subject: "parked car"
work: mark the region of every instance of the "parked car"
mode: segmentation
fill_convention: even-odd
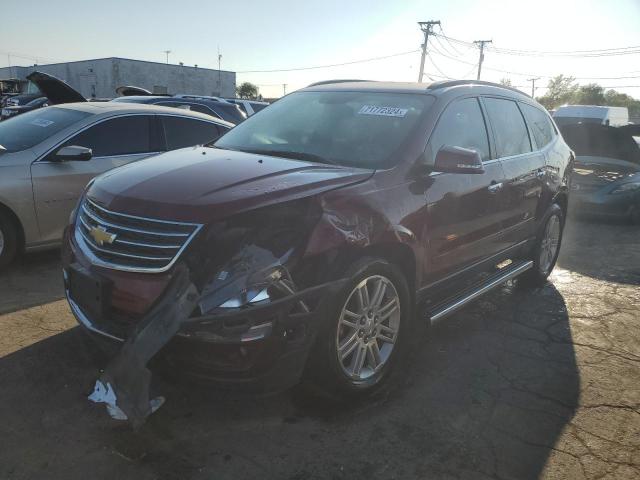
[[[212,97],[204,97],[184,95],[171,96],[145,95],[136,95],[132,96],[124,96],[113,99],[112,102],[120,102],[148,104],[179,108],[198,112],[236,124],[244,121],[247,117],[245,113],[236,105],[225,101],[219,101]]]
[[[581,105],[566,105],[557,108],[553,114],[553,118],[558,126],[581,123],[592,123],[610,126],[621,126],[629,124],[628,108],[624,107],[596,106]]]
[[[241,109],[248,117],[269,106],[268,102],[250,100],[234,98],[234,99],[227,98],[225,100],[231,103],[237,104]]]
[[[8,118],[40,108],[48,106],[49,100],[45,97],[40,97],[31,101],[24,105],[20,106],[4,107],[0,112],[0,121],[5,120]]]
[[[430,84],[367,82],[325,84],[298,90],[237,126],[211,146],[172,152],[102,175],[86,189],[67,231],[62,258],[69,306],[83,329],[105,348],[124,344],[127,354],[148,360],[164,345],[160,358],[182,373],[230,385],[253,386],[261,390],[292,386],[306,373],[328,387],[347,394],[370,392],[388,378],[408,342],[417,319],[437,322],[490,289],[519,275],[522,285],[541,285],[553,269],[560,247],[566,215],[572,154],[542,106],[517,90],[485,82],[451,81]],[[163,315],[170,307],[181,314],[176,318]],[[114,382],[115,395],[123,393]]]
[[[21,84],[22,82],[18,79],[0,79],[0,107],[4,107],[8,99],[16,95],[20,94]]]
[[[640,134],[640,125],[628,125],[617,127],[588,123],[581,124],[565,125],[560,127],[564,139],[576,153],[576,160],[574,172],[572,176],[572,210],[577,213],[623,219],[640,225],[640,149],[637,138]]]
[[[97,103],[83,102],[43,108],[28,112],[0,123],[0,267],[7,265],[20,249],[33,250],[55,247],[60,244],[63,230],[82,190],[91,178],[112,168],[166,151],[209,142],[217,138],[231,127],[230,123],[197,113],[154,106],[112,103]]]
[[[27,92],[15,96],[8,99],[6,103],[6,107],[15,107],[24,106],[43,97],[47,98],[47,104],[52,105],[65,103],[82,102],[88,101],[82,95],[62,80],[52,75],[37,71],[34,71],[26,77],[28,81],[27,88]]]

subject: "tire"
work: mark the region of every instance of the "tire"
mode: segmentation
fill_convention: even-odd
[[[537,236],[530,258],[533,262],[533,267],[521,275],[518,280],[518,285],[525,287],[535,288],[543,286],[555,265],[560,251],[565,219],[563,211],[561,207],[554,203],[550,207],[541,223],[541,228]]]
[[[411,298],[406,278],[399,268],[383,259],[367,257],[359,260],[348,268],[345,276],[349,279],[332,301],[309,360],[312,379],[324,390],[344,396],[364,395],[372,393],[386,381],[406,349],[411,328],[412,312]],[[377,306],[362,309],[361,298],[366,302],[369,296],[369,305],[377,303]],[[376,302],[376,293],[379,286],[383,292],[380,301]],[[374,362],[380,362],[375,369]]]
[[[2,269],[10,264],[16,256],[18,249],[18,233],[14,222],[4,213],[0,212],[0,269]]]

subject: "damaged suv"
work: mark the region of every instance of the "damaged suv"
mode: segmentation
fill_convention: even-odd
[[[573,156],[546,111],[531,98],[513,89],[483,82],[455,81],[428,84],[353,82],[316,84],[289,95],[239,125],[212,145],[174,151],[105,173],[89,185],[70,220],[64,255],[64,273],[69,303],[83,329],[101,343],[121,344],[120,365],[143,366],[155,353],[183,373],[228,384],[254,386],[261,390],[286,388],[298,381],[305,372],[342,392],[368,392],[385,381],[406,346],[415,317],[436,322],[489,289],[521,274],[524,284],[542,284],[552,270],[558,254],[568,201],[568,181]]]

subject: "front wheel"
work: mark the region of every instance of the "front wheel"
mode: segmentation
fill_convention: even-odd
[[[355,263],[348,271],[349,280],[337,296],[331,311],[331,316],[320,333],[316,353],[315,370],[324,386],[344,394],[370,393],[387,379],[405,346],[405,339],[409,331],[411,315],[410,297],[406,279],[399,268],[382,259],[367,258]]]
[[[529,287],[538,287],[544,285],[555,265],[559,254],[564,224],[564,215],[563,211],[557,204],[553,204],[545,216],[542,224],[542,228],[536,240],[532,253],[533,267],[520,276],[519,283],[524,286]]]

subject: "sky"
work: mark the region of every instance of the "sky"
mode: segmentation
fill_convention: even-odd
[[[219,48],[222,70],[237,71],[237,83],[248,81],[256,83],[264,97],[277,97],[320,80],[343,78],[400,81],[418,80],[422,36],[417,21],[440,20],[442,29],[435,31],[466,42],[490,38],[496,48],[549,52],[604,49],[640,45],[640,0],[539,0],[535,2],[514,0],[405,0],[304,0],[166,1],[25,0],[6,4],[2,15],[14,21],[3,22],[0,31],[0,66],[39,64],[115,56],[161,62],[166,60],[164,50],[171,50],[169,62],[217,68]],[[549,77],[557,74],[574,75],[581,84],[596,82],[640,98],[640,54],[587,58],[509,55],[489,50],[485,53],[482,80],[497,81],[506,77],[529,93],[532,85],[527,79],[538,75],[536,96],[543,94]],[[452,78],[475,78],[479,49],[436,37],[430,40],[424,81]],[[329,65],[404,53],[395,57],[337,67],[263,73],[241,73],[263,70],[280,70]],[[608,77],[636,77],[618,79]]]

